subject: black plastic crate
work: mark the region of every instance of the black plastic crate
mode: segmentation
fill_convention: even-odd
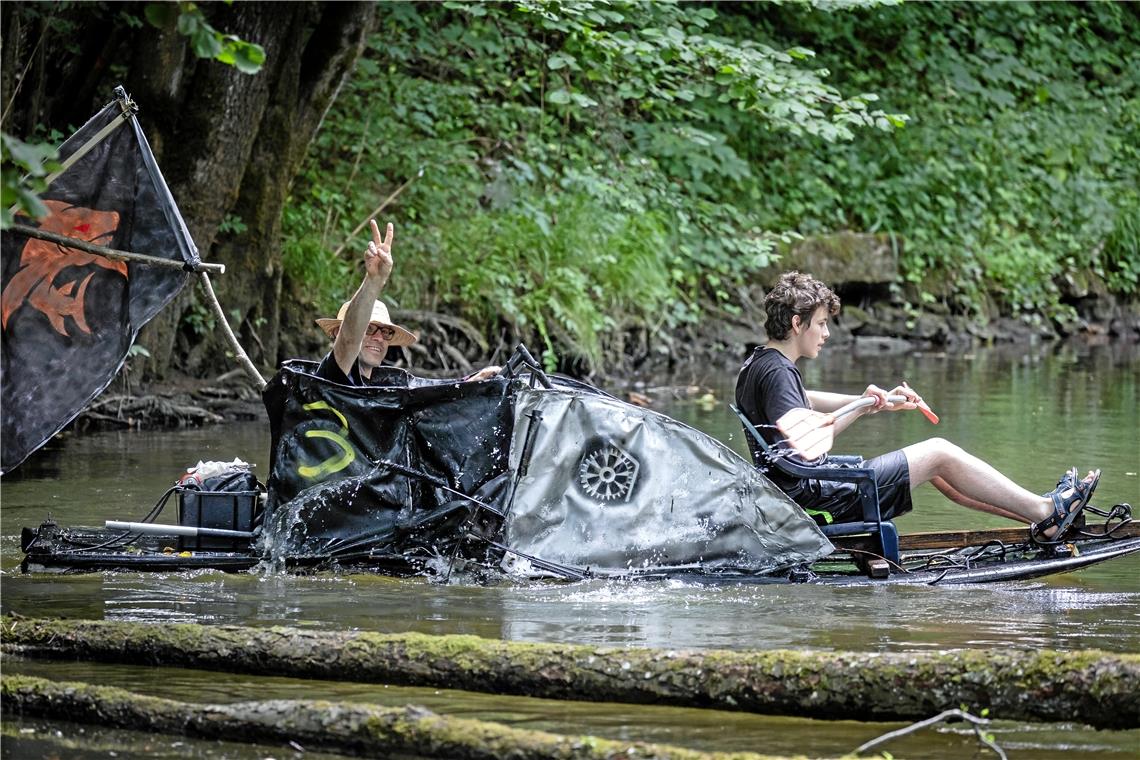
[[[178,523],[183,526],[241,531],[252,531],[258,516],[260,491],[202,491],[190,489],[179,489]],[[179,547],[182,551],[205,550],[243,550],[249,547],[249,539],[205,536],[179,537]]]

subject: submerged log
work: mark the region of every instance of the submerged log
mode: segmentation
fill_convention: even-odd
[[[961,706],[975,712],[988,709],[990,718],[1029,721],[1077,721],[1100,728],[1140,728],[1140,655],[1082,651],[1077,652],[1001,650],[892,653],[785,651],[685,651],[505,642],[474,637],[305,630],[287,627],[255,628],[237,626],[155,625],[108,621],[68,621],[3,617],[0,621],[3,651],[25,655],[189,667],[258,674],[436,687],[535,697],[703,707],[828,719],[915,720]]]
[[[272,700],[219,705],[189,703],[142,695],[118,688],[21,676],[4,676],[0,681],[0,703],[5,714],[91,723],[103,726],[221,740],[257,743],[288,743],[309,750],[319,749],[366,756],[407,756],[461,760],[493,759],[507,757],[535,760],[608,760],[657,758],[671,760],[776,760],[770,757],[747,753],[705,753],[666,745],[610,740],[587,735],[565,736],[543,732],[515,729],[489,722],[442,716],[412,704],[399,709],[330,701]]]

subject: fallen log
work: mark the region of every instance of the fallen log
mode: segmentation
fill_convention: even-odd
[[[0,617],[3,651],[31,656],[176,666],[258,674],[463,689],[471,691],[550,698],[702,707],[838,720],[917,720],[959,706],[992,718],[1028,721],[1076,721],[1100,728],[1126,729],[1140,727],[1140,655],[1082,651],[967,650],[939,652],[881,653],[790,651],[684,651],[507,642],[475,637],[309,630],[284,627],[263,628],[34,619]]]
[[[210,739],[264,744],[275,743],[374,757],[405,756],[462,760],[493,760],[506,757],[534,760],[646,760],[776,760],[771,757],[747,753],[705,753],[666,745],[612,740],[587,735],[565,736],[543,732],[515,729],[489,722],[443,716],[414,705],[392,708],[341,702],[286,700],[271,700],[220,705],[188,703],[133,693],[124,689],[73,682],[58,682],[26,676],[4,676],[0,681],[0,703],[5,714],[81,722],[103,726]]]

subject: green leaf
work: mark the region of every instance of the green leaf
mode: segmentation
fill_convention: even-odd
[[[199,30],[192,35],[191,40],[192,47],[196,56],[200,58],[213,59],[219,57],[223,50],[223,46],[220,34],[208,28],[199,28]]]
[[[254,74],[260,71],[266,59],[266,55],[263,47],[259,45],[238,41],[229,46],[235,67],[243,73]]]
[[[561,52],[553,55],[548,58],[547,63],[548,68],[552,70],[558,70],[575,64],[575,60],[571,57]]]
[[[49,215],[49,210],[39,197],[33,192],[26,188],[17,188],[17,193],[18,199],[16,203],[22,211],[37,219],[41,219]]]
[[[183,12],[178,16],[177,23],[177,30],[179,34],[186,36],[191,37],[198,33],[202,26],[209,27],[205,22],[200,11]]]
[[[53,146],[46,144],[36,144],[26,143],[9,135],[4,135],[4,147],[10,159],[29,173],[35,176],[45,176],[49,171],[44,162],[56,159],[57,151]]]
[[[568,104],[571,100],[571,94],[568,90],[561,88],[548,93],[546,98],[548,102],[556,104]]]

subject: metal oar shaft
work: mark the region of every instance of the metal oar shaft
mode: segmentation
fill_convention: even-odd
[[[841,417],[858,409],[875,403],[875,398],[868,396],[861,396],[861,397],[843,406],[834,412],[828,415],[830,421],[824,424],[830,424]],[[887,403],[898,403],[907,401],[906,397],[899,395],[892,395],[887,397]]]

